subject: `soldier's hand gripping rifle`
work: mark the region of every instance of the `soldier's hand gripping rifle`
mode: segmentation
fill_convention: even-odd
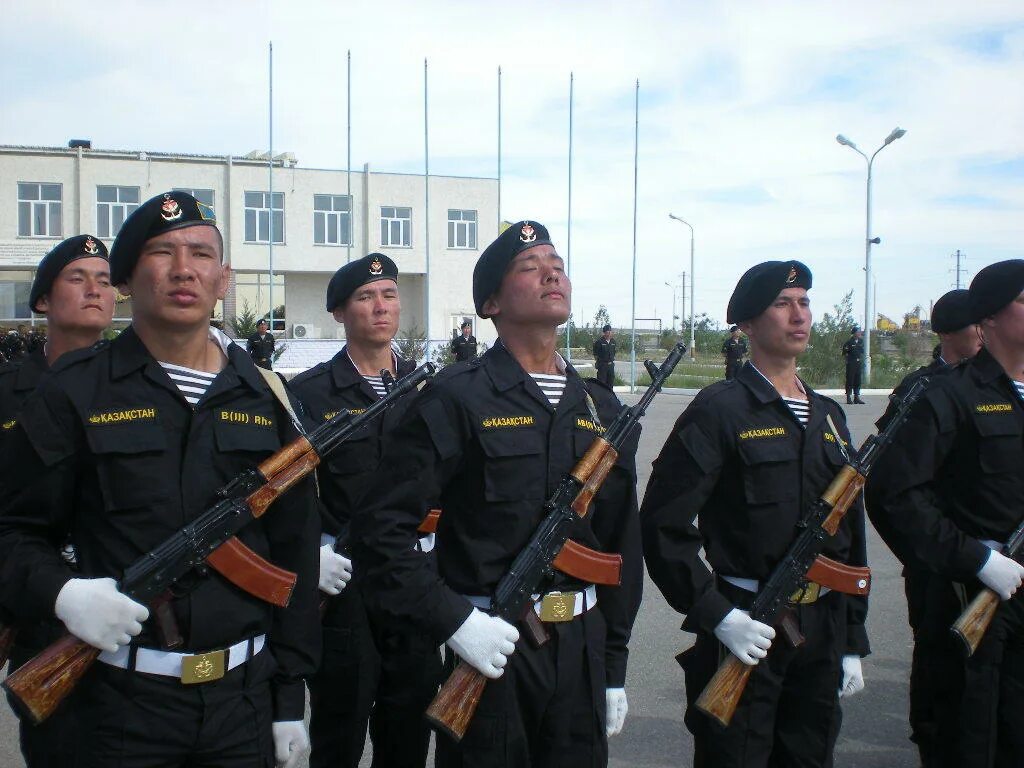
[[[326,455],[392,406],[396,401],[433,375],[435,367],[428,362],[395,383],[387,394],[358,414],[343,411],[307,435],[299,437],[250,470],[239,475],[217,493],[217,500],[209,509],[150,552],[133,562],[125,571],[117,587],[125,596],[151,607],[164,632],[165,646],[173,648],[183,643],[175,631],[168,636],[169,623],[161,620],[170,616],[171,589],[192,573],[209,566],[240,588],[280,607],[287,605],[297,576],[265,561],[234,537],[248,523],[262,516],[276,499],[312,472]],[[3,685],[20,707],[36,724],[45,719],[74,687],[101,651],[68,633],[9,676]]]
[[[921,396],[928,382],[927,377],[922,377],[899,402],[897,412],[881,433],[868,437],[853,460],[848,457],[838,434],[833,436],[848,462],[839,472],[822,495],[814,501],[799,524],[800,532],[758,593],[749,612],[751,618],[766,624],[779,626],[787,640],[795,646],[804,641],[792,617],[791,601],[812,582],[824,586],[841,586],[843,591],[866,595],[870,587],[870,576],[867,571],[838,563],[820,555],[827,539],[836,533],[843,517],[858,497],[874,464],[906,419],[913,403]],[[754,667],[746,664],[730,653],[726,657],[695,703],[699,709],[726,727],[730,722]]]
[[[963,643],[965,654],[970,657],[976,650],[991,622],[1001,601],[1000,595],[986,586],[971,601],[949,630]],[[1018,561],[1024,549],[1024,522],[1022,522],[1000,550],[1002,555]]]
[[[545,516],[522,551],[517,556],[497,584],[491,603],[491,613],[510,623],[526,620],[527,628],[536,636],[535,627],[529,626],[536,618],[533,595],[556,568],[581,578],[587,578],[594,583],[618,584],[617,567],[621,565],[621,555],[609,555],[595,552],[568,539],[574,520],[587,516],[589,505],[613,466],[620,451],[653,399],[685,352],[685,346],[679,342],[670,352],[660,367],[648,360],[644,364],[653,381],[636,405],[623,408],[604,433],[596,438],[574,468],[562,478],[556,490],[544,506]],[[463,659],[457,666],[426,711],[427,720],[457,741],[462,738],[473,716],[487,679]],[[602,577],[600,570],[614,560],[615,581]],[[596,568],[588,571],[584,559]]]

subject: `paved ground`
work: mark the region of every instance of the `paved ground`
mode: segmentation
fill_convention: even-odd
[[[836,768],[913,768],[916,756],[907,737],[907,679],[909,671],[910,643],[898,564],[872,530],[868,548],[875,579],[868,625],[874,652],[864,663],[866,690],[845,705],[845,720],[836,755]],[[647,583],[645,597],[634,631],[627,687],[630,711],[623,734],[611,741],[612,767],[677,768],[690,765],[691,741],[682,723],[683,677],[673,657],[692,642],[692,638],[679,630],[680,618],[664,601],[651,582]],[[690,401],[690,396],[664,394],[657,399],[648,414],[638,460],[641,490],[645,487],[651,464],[677,416]],[[18,751],[15,720],[9,709],[0,703],[0,766],[12,768],[23,765]],[[884,396],[867,396],[867,405],[846,408],[857,445],[873,430],[872,422],[886,406]],[[635,398],[624,394],[623,399],[635,403]],[[369,766],[368,754],[362,764]]]

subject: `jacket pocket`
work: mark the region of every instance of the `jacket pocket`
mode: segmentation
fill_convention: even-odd
[[[799,484],[796,471],[798,456],[797,447],[789,441],[775,440],[741,442],[738,451],[741,456],[745,499],[750,505],[770,504],[793,501],[798,498]]]
[[[526,499],[543,499],[546,486],[546,463],[542,461],[543,439],[539,433],[525,429],[510,429],[483,432],[479,434],[479,440],[486,459],[484,463],[484,498],[490,502],[520,501]]]

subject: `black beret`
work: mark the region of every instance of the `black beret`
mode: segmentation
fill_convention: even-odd
[[[612,330],[610,324],[605,324],[602,329],[602,332],[607,332]]]
[[[130,277],[144,243],[150,239],[167,231],[200,225],[216,226],[216,216],[213,208],[202,203],[186,192],[172,191],[157,195],[141,205],[126,218],[111,248],[111,280],[116,285],[123,283]]]
[[[465,328],[467,327],[472,328],[472,323],[471,321],[467,319],[462,322],[460,326],[460,329]]]
[[[956,289],[948,292],[938,299],[932,308],[931,317],[931,330],[936,333],[950,333],[958,331],[972,324],[970,305],[970,292],[966,289]]]
[[[508,265],[520,252],[539,245],[552,245],[547,228],[535,221],[524,220],[511,225],[494,240],[482,253],[475,266],[473,274],[473,299],[477,314],[483,318],[487,317],[483,311],[483,306],[489,297],[499,289]]]
[[[739,326],[733,325],[729,328],[729,332],[732,333],[736,332],[740,329],[737,327]]]
[[[1024,289],[1024,260],[1015,259],[995,263],[985,267],[976,274],[969,287],[970,303],[970,320],[976,323],[995,314],[1019,296]]]
[[[810,289],[812,284],[812,275],[807,266],[797,261],[770,261],[756,265],[745,272],[738,282],[729,301],[727,311],[727,323],[741,323],[760,315],[774,300],[782,290],[796,287]]]
[[[372,253],[347,264],[338,269],[329,282],[326,297],[326,310],[331,311],[345,303],[355,290],[365,284],[385,279],[398,281],[398,268],[394,261],[381,253]]]
[[[861,330],[859,326],[855,325],[850,328],[850,334],[854,334]]]
[[[100,258],[108,261],[108,252],[106,247],[98,238],[85,234],[66,239],[57,245],[42,258],[38,267],[30,290],[29,303],[31,310],[37,311],[36,304],[41,297],[49,292],[55,279],[69,263],[82,258]]]

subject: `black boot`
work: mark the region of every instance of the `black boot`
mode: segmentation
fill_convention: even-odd
[[[852,404],[853,402],[849,393],[848,391],[846,398],[846,403],[848,404]]]
[[[854,403],[857,404],[865,404],[865,402],[861,399],[860,394],[859,392],[856,392],[854,396]]]

